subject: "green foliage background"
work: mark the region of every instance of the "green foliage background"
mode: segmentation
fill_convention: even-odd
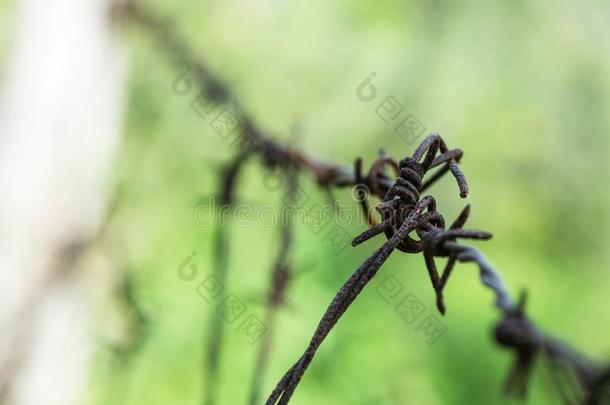
[[[400,158],[415,148],[401,140],[374,112],[383,96],[392,94],[431,131],[438,131],[449,145],[466,151],[462,166],[471,186],[472,215],[468,226],[494,232],[494,240],[480,245],[501,271],[514,292],[526,287],[530,294],[529,313],[542,327],[595,357],[610,358],[608,337],[610,276],[608,248],[608,133],[610,129],[610,9],[605,1],[422,2],[378,1],[169,1],[157,0],[146,4],[165,18],[241,99],[265,129],[286,142],[295,124],[302,128],[301,147],[321,158],[350,165],[358,155],[370,163],[380,147]],[[218,137],[190,107],[192,96],[180,97],[171,92],[171,83],[182,68],[171,65],[146,33],[134,27],[123,32],[132,52],[124,139],[111,181],[125,187],[105,246],[121,268],[134,274],[136,299],[150,319],[149,333],[141,349],[128,359],[116,360],[108,346],[120,335],[121,323],[99,321],[98,345],[88,398],[89,404],[198,404],[208,386],[202,368],[207,321],[212,308],[194,289],[212,269],[213,226],[202,226],[193,219],[194,209],[216,191],[219,165],[233,153],[231,143]],[[325,342],[294,396],[293,404],[484,404],[508,402],[499,394],[511,357],[493,344],[489,334],[496,317],[490,292],[481,287],[474,265],[460,265],[446,291],[447,316],[442,320],[448,331],[432,346],[375,294],[375,287],[385,275],[394,275],[433,312],[435,299],[421,257],[395,253]],[[334,256],[331,245],[299,225],[292,259],[296,268],[311,268],[289,288],[289,305],[281,311],[265,391],[269,390],[302,352],[326,306],[345,279],[380,242],[380,238]],[[230,227],[233,234],[228,289],[246,301],[251,312],[264,317],[263,299],[278,241],[278,229],[264,226]],[[229,326],[222,355],[220,404],[245,404],[257,348]],[[249,163],[239,188],[239,201],[257,206],[266,202],[278,207],[283,193],[266,191],[261,181],[264,171]],[[459,199],[455,183],[449,177],[431,190],[447,220],[454,218],[466,202]],[[544,368],[538,368],[528,404],[557,403],[559,399],[544,388],[551,384]],[[379,99],[365,104],[356,98],[356,86],[373,71]],[[199,277],[187,283],[176,276],[177,265],[195,250]],[[325,197],[309,179],[302,185],[314,201],[325,202]],[[348,190],[335,193],[342,201],[351,202]],[[99,308],[103,320],[116,308]],[[355,236],[363,227],[351,226],[345,229]]]

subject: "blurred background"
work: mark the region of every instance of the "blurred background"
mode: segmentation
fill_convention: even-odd
[[[465,151],[461,166],[472,189],[466,201],[459,198],[454,179],[445,178],[431,189],[444,216],[452,221],[468,201],[473,206],[468,228],[490,230],[493,240],[477,244],[500,270],[512,291],[529,290],[528,313],[544,330],[567,341],[593,358],[610,359],[609,253],[610,9],[605,1],[422,2],[382,1],[154,1],[142,5],[161,18],[232,91],[261,126],[281,141],[290,142],[297,126],[300,148],[323,160],[350,166],[358,155],[369,165],[382,147],[397,160],[411,153],[418,143],[405,142],[375,111],[381,101],[391,95],[425,127],[425,132],[438,131],[450,147]],[[53,403],[114,404],[199,404],[210,387],[204,371],[204,354],[215,303],[206,301],[196,289],[214,270],[215,221],[201,221],[196,210],[218,191],[220,167],[236,152],[190,105],[198,91],[178,95],[172,85],[189,67],[172,63],[151,32],[127,18],[109,18],[108,3],[100,0],[45,2],[1,0],[0,5],[1,132],[1,237],[4,333],[18,335],[4,350],[12,356],[21,348],[20,360],[3,363],[1,392],[6,403],[31,403],[55,390],[72,391]],[[291,401],[295,404],[470,404],[511,403],[500,394],[512,357],[492,342],[491,330],[498,317],[489,291],[481,287],[475,265],[458,265],[446,290],[447,316],[439,318],[422,255],[394,254],[325,341]],[[300,355],[331,298],[356,267],[382,243],[382,237],[341,252],[302,225],[297,225],[289,262],[296,272],[278,317],[263,390],[265,396]],[[225,288],[247,305],[247,313],[265,319],[265,296],[280,239],[280,230],[253,217],[250,226],[228,221],[230,250]],[[247,403],[258,347],[233,325],[225,325],[217,389],[218,404]],[[446,331],[432,344],[380,297],[375,288],[390,274],[425,305],[425,314],[437,315]],[[285,192],[264,187],[265,170],[254,160],[246,165],[237,190],[236,201],[256,208],[268,203],[279,211]],[[545,368],[537,367],[527,404],[559,403]],[[372,74],[378,98],[366,103],[357,97],[357,87]],[[328,197],[305,175],[301,185],[313,204]],[[195,264],[195,278],[185,281],[176,271],[185,263]],[[356,207],[348,189],[335,192],[336,199]],[[353,237],[364,229],[363,223],[346,224],[344,230]],[[74,364],[80,365],[58,383],[48,383]],[[20,329],[9,323],[31,318],[32,325]]]

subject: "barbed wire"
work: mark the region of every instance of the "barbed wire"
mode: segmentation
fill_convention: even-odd
[[[422,253],[436,297],[436,303],[440,313],[445,315],[446,307],[442,293],[457,262],[472,262],[478,266],[480,282],[494,293],[495,305],[502,317],[495,328],[496,343],[514,351],[515,363],[506,382],[506,393],[524,397],[535,358],[543,355],[554,371],[562,370],[572,377],[567,387],[557,386],[564,403],[598,404],[610,396],[610,368],[607,364],[591,360],[560,340],[545,334],[525,315],[525,293],[516,304],[512,299],[499,273],[478,249],[457,242],[458,238],[488,240],[492,236],[488,232],[463,229],[470,212],[468,205],[449,228],[445,229],[445,219],[436,209],[436,201],[431,195],[420,198],[421,194],[449,171],[456,178],[461,198],[468,195],[468,184],[458,165],[463,153],[458,149],[449,150],[439,134],[432,134],[423,141],[412,156],[404,158],[398,163],[382,152],[365,175],[362,169],[362,160],[357,158],[353,168],[321,162],[305,152],[281,143],[264,131],[233,95],[229,86],[217,78],[200,58],[196,58],[190,50],[161,19],[132,1],[125,4],[118,13],[146,29],[173,62],[180,66],[188,65],[195,69],[194,77],[199,88],[211,94],[219,101],[232,104],[243,126],[241,145],[247,145],[233,161],[233,167],[242,167],[242,163],[256,155],[262,159],[262,164],[269,168],[282,168],[293,167],[312,176],[317,183],[327,191],[332,187],[364,187],[382,201],[376,208],[381,218],[378,224],[371,214],[365,193],[358,192],[360,204],[371,227],[353,240],[354,247],[382,233],[388,238],[350,277],[339,290],[322,317],[304,353],[279,381],[267,399],[266,404],[287,404],[323,341],[362,290],[375,275],[392,252],[397,249],[405,253]],[[236,175],[227,176],[221,191],[223,201],[230,205],[233,199]],[[447,257],[447,264],[440,275],[434,260],[438,257]],[[218,334],[214,344],[208,349],[219,353],[219,332],[211,332]],[[386,170],[387,165],[392,167],[397,175],[395,179],[389,176]],[[222,246],[216,250],[226,257],[226,235]],[[427,171],[437,167],[437,171],[424,181]],[[226,279],[226,259],[223,266],[215,266],[217,272],[220,267]],[[209,372],[215,373],[218,358]]]
[[[483,231],[462,229],[468,218],[470,210],[468,205],[449,228],[445,230],[445,219],[436,209],[435,199],[431,196],[420,197],[424,184],[431,185],[450,170],[458,182],[461,197],[466,197],[468,193],[466,180],[457,164],[456,158],[461,155],[461,151],[448,149],[439,134],[432,134],[423,141],[412,155],[401,160],[399,177],[376,209],[382,218],[380,223],[371,227],[353,240],[355,246],[384,232],[388,240],[371,255],[352,275],[339,290],[323,315],[304,353],[280,380],[266,401],[267,405],[288,403],[320,346],[341,317],[395,249],[408,253],[422,253],[437,297],[437,306],[440,313],[445,315],[445,305],[442,293],[456,262],[475,262],[479,268],[479,276],[483,285],[493,291],[495,296],[495,306],[500,310],[502,318],[494,330],[497,343],[514,351],[516,360],[507,380],[505,390],[507,394],[524,397],[534,360],[541,351],[551,361],[555,371],[563,369],[577,377],[570,380],[566,388],[573,396],[561,392],[563,401],[567,404],[575,403],[598,404],[602,398],[610,399],[609,380],[610,367],[586,358],[566,344],[557,339],[543,334],[524,313],[525,300],[523,295],[518,304],[514,304],[500,274],[477,248],[458,243],[456,239],[490,239],[492,235]],[[434,257],[448,257],[444,272],[440,276],[434,261]],[[428,170],[441,164],[445,165],[426,182],[421,181]],[[414,232],[419,236],[418,240],[413,239],[409,234]],[[575,394],[576,402],[571,401]]]

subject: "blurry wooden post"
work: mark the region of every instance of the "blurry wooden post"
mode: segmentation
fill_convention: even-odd
[[[78,259],[82,250],[94,236],[105,209],[110,165],[120,131],[127,59],[111,24],[109,0],[22,0],[17,2],[12,35],[0,95],[0,403],[62,405],[80,403],[87,383],[91,346],[89,295],[97,286],[87,278],[87,269]]]

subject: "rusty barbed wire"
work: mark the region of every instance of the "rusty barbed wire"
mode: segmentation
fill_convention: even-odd
[[[237,142],[242,154],[237,160],[245,161],[257,154],[265,167],[287,167],[288,163],[303,172],[310,174],[319,185],[329,192],[331,187],[363,187],[357,194],[359,203],[371,227],[353,240],[354,246],[384,232],[388,240],[380,247],[354,272],[337,293],[321,319],[305,352],[280,380],[267,400],[266,404],[287,404],[320,345],[350,305],[395,249],[408,253],[422,253],[436,297],[436,305],[443,315],[446,311],[442,293],[457,262],[472,262],[478,265],[481,283],[495,293],[495,305],[500,311],[502,317],[495,329],[495,338],[498,344],[514,351],[516,359],[506,383],[508,393],[523,397],[536,356],[544,355],[553,367],[566,369],[575,376],[571,389],[580,393],[583,403],[593,405],[610,396],[610,367],[586,358],[566,344],[541,332],[524,314],[524,299],[514,304],[499,273],[477,249],[457,243],[458,239],[490,239],[492,234],[482,231],[463,229],[470,212],[468,205],[449,228],[445,230],[445,219],[436,209],[436,201],[430,196],[419,198],[420,194],[449,172],[455,177],[462,198],[468,194],[467,182],[458,165],[463,153],[458,149],[449,150],[438,134],[426,138],[413,154],[398,163],[383,153],[372,164],[368,173],[364,176],[362,159],[357,159],[353,168],[321,162],[300,150],[280,143],[263,130],[233,96],[230,87],[221,80],[176,37],[163,21],[134,2],[129,0],[118,13],[148,30],[173,62],[180,66],[192,66],[198,86],[222,102],[234,104],[236,115],[240,117],[244,129]],[[368,196],[374,196],[383,201],[376,208],[381,217],[380,223],[376,223],[370,212]],[[231,202],[235,183],[227,180],[224,199]],[[447,263],[440,276],[434,260],[437,257],[447,257]],[[218,242],[226,267],[226,234],[219,230],[224,242]],[[388,165],[397,173],[395,181],[385,170]],[[439,170],[424,180],[428,170],[441,166]],[[570,399],[562,393],[563,402],[569,403]],[[410,233],[415,233],[420,239],[413,239]]]
[[[573,391],[583,391],[582,399],[577,403],[598,404],[602,397],[610,396],[608,391],[610,368],[586,359],[561,341],[544,335],[523,314],[524,300],[515,306],[499,274],[477,249],[457,243],[456,239],[471,239],[486,240],[491,238],[491,234],[483,231],[462,229],[468,218],[471,207],[467,205],[449,229],[445,229],[445,219],[436,209],[435,199],[431,196],[420,197],[420,193],[450,171],[457,181],[461,197],[466,197],[468,193],[467,182],[457,163],[463,154],[460,149],[449,150],[439,134],[431,134],[421,143],[412,156],[404,158],[399,165],[399,176],[377,208],[382,218],[380,223],[372,226],[354,239],[351,243],[355,246],[384,232],[388,240],[369,257],[352,275],[335,296],[322,317],[304,353],[294,365],[285,373],[267,399],[266,405],[287,404],[321,344],[347,309],[395,249],[408,253],[423,253],[430,278],[437,297],[437,306],[441,314],[445,314],[445,306],[442,293],[456,262],[474,262],[478,265],[481,282],[495,293],[495,305],[501,311],[503,318],[494,330],[497,344],[513,349],[516,353],[517,360],[507,380],[506,391],[510,395],[524,396],[530,371],[537,352],[543,351],[549,359],[575,373],[577,377],[572,386]],[[434,257],[448,257],[447,263],[440,277],[434,261]],[[424,182],[423,178],[430,169],[441,165],[445,165]],[[414,231],[421,239],[415,240],[410,235]],[[563,399],[566,404],[570,403],[564,394]]]
[[[390,239],[404,222],[400,219],[407,216],[420,200],[420,193],[440,179],[447,171],[451,171],[457,182],[460,192],[460,197],[465,198],[468,194],[468,186],[465,178],[458,165],[459,160],[463,154],[460,149],[449,150],[441,137],[437,134],[432,134],[424,139],[412,156],[404,158],[399,165],[399,174],[394,185],[389,189],[382,202],[376,207],[382,218],[381,223],[372,227],[354,239],[353,245],[355,246],[382,232]],[[468,205],[447,232],[439,232],[445,225],[445,221],[442,215],[436,211],[436,203],[433,197],[427,196],[429,202],[427,214],[420,221],[419,225],[414,229],[421,239],[416,241],[407,234],[395,248],[406,253],[418,253],[423,251],[430,278],[437,295],[437,305],[441,313],[445,314],[445,309],[442,290],[455,264],[455,259],[452,254],[446,255],[442,252],[434,251],[434,244],[424,243],[424,233],[434,232],[435,238],[450,239],[460,238],[481,239],[491,239],[491,234],[485,232],[465,230],[461,229],[470,214]],[[434,255],[449,258],[447,265],[440,278],[434,260]],[[430,169],[443,165],[425,184],[422,179]],[[435,155],[440,152],[439,156]]]

